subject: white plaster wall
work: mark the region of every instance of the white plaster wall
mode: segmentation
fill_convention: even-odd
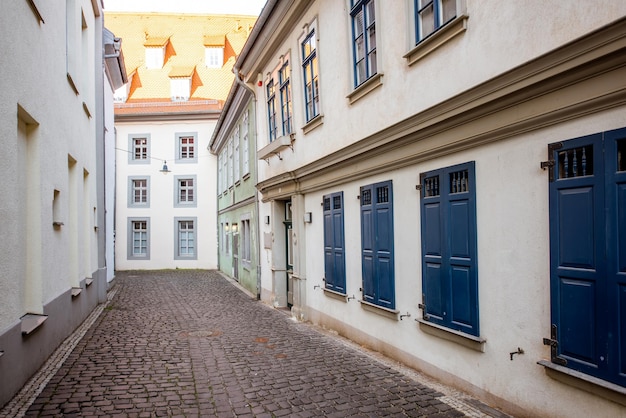
[[[106,248],[105,252],[106,272],[106,278],[108,283],[114,278],[115,274],[115,197],[116,143],[116,134],[114,122],[114,114],[113,91],[108,82],[105,82],[105,103],[104,107],[105,111],[105,120],[104,124],[105,128],[104,139],[105,165],[105,220]]]
[[[548,173],[540,169],[539,162],[545,159],[548,144],[594,133],[625,127],[622,107],[600,115],[591,116],[471,150],[461,152],[412,166],[305,196],[305,211],[312,211],[314,222],[307,230],[307,304],[314,310],[341,321],[374,339],[389,343],[401,350],[467,382],[476,390],[484,391],[522,407],[532,414],[560,417],[599,416],[623,416],[623,407],[549,379],[536,361],[550,358],[549,347],[542,345],[542,338],[549,336],[550,323]],[[484,354],[424,333],[413,320],[423,316],[417,305],[421,302],[420,198],[415,188],[421,172],[469,161],[476,161],[479,307],[480,336],[487,340]],[[345,303],[326,296],[314,285],[321,285],[324,274],[322,209],[319,204],[323,195],[343,190],[346,254],[346,293],[361,298],[361,268],[359,186],[385,180],[393,180],[396,310],[412,315],[408,320],[394,321],[366,311],[355,300]],[[526,352],[510,361],[509,354],[519,347]]]
[[[116,143],[116,199],[115,262],[117,270],[193,268],[212,269],[217,268],[217,210],[216,198],[217,194],[216,181],[217,169],[216,156],[210,154],[207,147],[215,125],[215,121],[179,121],[173,122],[116,123],[117,134]],[[127,217],[150,217],[150,260],[129,260],[127,256],[128,231],[127,226]],[[174,217],[197,217],[197,227],[196,234],[198,255],[197,260],[175,260]],[[196,190],[197,206],[192,208],[174,208],[174,198],[175,176],[196,174]],[[146,175],[150,176],[150,208],[128,208],[128,176]],[[150,164],[128,164],[128,137],[133,134],[150,134]],[[196,151],[198,156],[197,164],[176,162],[176,133],[198,132]],[[163,165],[162,159],[166,160],[170,172],[166,174],[160,172]]]
[[[96,239],[94,230],[87,231],[83,228],[93,222],[85,213],[85,208],[96,206],[95,131],[95,82],[87,83],[80,88],[78,96],[68,83],[65,57],[66,45],[66,4],[61,0],[36,3],[46,23],[39,23],[26,1],[0,5],[0,33],[4,43],[0,71],[4,80],[0,105],[0,138],[3,158],[0,167],[1,184],[0,191],[5,198],[0,205],[2,221],[0,252],[0,330],[14,323],[28,310],[41,311],[43,305],[66,291],[77,281],[83,279],[96,268]],[[68,210],[68,154],[75,159],[80,181],[76,189],[77,213],[75,234],[71,237],[67,226],[55,231],[52,226],[52,201],[54,188],[61,192],[62,210]],[[91,1],[77,0],[77,7],[83,8],[89,34],[88,42],[90,51],[80,72],[88,80],[94,80],[96,72],[93,66],[96,27]],[[25,141],[18,138],[17,125],[18,103],[38,125],[31,131],[28,141],[33,146],[28,162],[25,157]],[[24,171],[29,164],[34,174],[29,190],[25,190]],[[73,240],[80,243],[73,257],[74,269],[70,265],[69,243]],[[33,280],[25,281],[27,264]],[[83,101],[92,113],[91,119],[83,109]],[[32,248],[30,259],[26,259],[27,244]],[[84,171],[89,173],[87,183],[83,184]],[[28,196],[34,199],[29,207],[26,202]]]
[[[289,37],[270,53],[268,64],[260,71],[261,79],[277,67],[281,55],[290,52],[292,64],[291,80],[296,138],[293,154],[289,149],[280,154],[283,160],[278,164],[276,157],[271,158],[265,172],[267,177],[291,170],[368,136],[387,126],[400,121],[605,25],[626,14],[626,2],[615,0],[601,0],[597,2],[575,1],[568,2],[532,0],[527,2],[488,0],[465,0],[468,17],[467,31],[409,67],[403,55],[409,51],[409,38],[413,25],[408,20],[408,1],[376,2],[378,72],[383,74],[381,86],[350,106],[347,97],[353,90],[352,71],[351,30],[345,1],[319,0],[312,4],[301,19],[295,24]],[[324,117],[323,125],[304,135],[301,128],[305,125],[302,71],[299,54],[299,39],[303,33],[303,26],[310,23],[317,18],[320,96],[322,113]],[[265,84],[259,86],[254,82],[259,115],[266,115],[266,100]],[[267,120],[264,116],[259,123],[259,149],[268,144]]]

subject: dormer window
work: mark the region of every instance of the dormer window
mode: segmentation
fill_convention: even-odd
[[[129,82],[116,89],[113,96],[113,99],[115,103],[123,103],[127,101],[129,92],[130,82]]]
[[[216,46],[206,46],[205,49],[205,61],[207,68],[222,68],[224,61],[224,48]]]
[[[195,71],[195,67],[173,67],[169,74],[170,80],[171,101],[188,101],[191,94],[191,83],[192,77]]]
[[[207,68],[221,68],[224,63],[224,59],[225,39],[224,35],[204,35],[205,59],[205,64]]]
[[[165,52],[166,48],[169,38],[165,37],[148,37],[144,43],[145,49],[145,60],[146,68],[151,69],[160,69],[163,67],[165,56]]]
[[[191,79],[190,77],[184,78],[180,78],[170,78],[171,100],[174,101],[185,101],[189,100],[190,95]]]

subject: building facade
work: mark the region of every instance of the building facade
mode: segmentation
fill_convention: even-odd
[[[595,2],[512,2],[457,0],[410,0],[391,2],[376,0],[268,1],[235,64],[240,78],[256,96],[259,211],[260,259],[262,300],[278,307],[289,307],[296,318],[317,323],[483,399],[495,407],[520,416],[623,416],[626,406],[626,298],[624,195],[626,142],[626,3],[614,0]]]
[[[125,76],[115,64],[120,57],[104,61],[103,50],[114,45],[104,38],[102,3],[96,0],[46,1],[29,0],[0,5],[0,33],[6,42],[0,66],[3,79],[3,99],[0,104],[0,145],[5,157],[0,165],[3,181],[0,189],[6,198],[0,205],[3,222],[0,250],[0,371],[0,405],[4,405],[41,366],[58,345],[79,326],[98,303],[106,300],[107,280],[107,263],[105,246],[113,241],[106,234],[104,207],[107,196],[104,174],[108,163],[104,152],[106,132],[114,129],[105,116],[112,115],[112,91]]]
[[[257,179],[256,170],[256,137],[255,108],[252,91],[241,83],[234,82],[224,108],[210,142],[209,149],[218,159],[217,179],[218,205],[218,250],[219,270],[235,280],[250,292],[260,298],[260,274],[258,252],[259,248],[258,223],[258,194],[256,188]]]
[[[251,17],[163,14],[106,13],[105,19],[108,27],[125,40],[123,45],[128,82],[115,92],[116,160],[116,202],[115,257],[117,270],[190,268],[217,269],[216,186],[216,159],[208,150],[209,142],[233,79],[232,68],[236,54],[242,47],[255,20]]]

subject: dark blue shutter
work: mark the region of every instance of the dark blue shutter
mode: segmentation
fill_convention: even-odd
[[[626,128],[617,130],[606,132],[605,137],[607,188],[606,193],[608,210],[607,215],[607,297],[608,317],[605,322],[609,328],[609,359],[614,359],[615,363],[610,363],[611,373],[615,378],[610,380],[626,387]]]
[[[422,199],[421,204],[423,291],[423,303],[425,307],[425,319],[468,334],[479,335],[478,306],[478,293],[476,225],[475,180],[474,162],[464,164],[433,171],[421,175]]]
[[[330,195],[324,196],[323,202],[324,208],[324,242],[325,264],[325,288],[345,294],[345,261],[344,238],[343,209],[343,193],[339,192]]]
[[[394,239],[393,228],[393,206],[392,185],[391,181],[361,187],[361,221],[362,255],[363,297],[365,301],[390,309],[395,309],[395,297],[393,243]]]
[[[553,354],[553,361],[579,371],[622,385],[626,385],[626,320],[626,181],[626,128],[566,141],[550,148],[551,157],[555,162],[550,188],[551,316],[557,344]]]

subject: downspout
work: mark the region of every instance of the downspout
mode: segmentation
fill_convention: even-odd
[[[255,170],[256,176],[255,181],[258,181],[258,159],[256,158],[257,144],[257,98],[254,90],[247,85],[242,79],[238,68],[233,67],[233,71],[235,75],[235,82],[240,86],[252,94],[253,107],[254,133],[253,131],[255,148],[255,159],[254,163],[256,166]],[[256,296],[257,300],[261,300],[261,276],[260,253],[261,238],[260,231],[259,206],[258,190],[256,190],[254,196],[256,218],[257,230],[257,244],[255,247],[257,266],[256,264],[257,280],[257,289]]]

